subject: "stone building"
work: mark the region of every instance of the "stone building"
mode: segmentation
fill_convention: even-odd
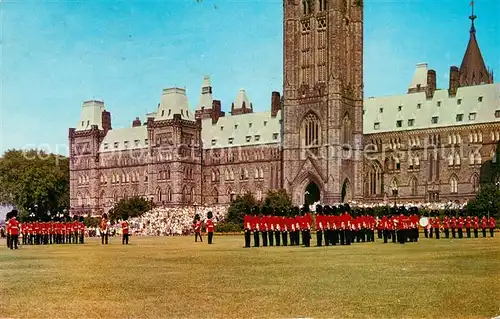
[[[284,72],[283,95],[273,91],[267,112],[256,112],[244,88],[237,93],[228,113],[224,112],[220,101],[215,99],[209,76],[203,79],[199,101],[193,113],[189,105],[185,89],[171,88],[163,90],[157,109],[142,119],[136,118],[128,128],[112,129],[111,115],[100,100],[83,102],[80,118],[75,128],[69,129],[70,160],[70,203],[72,212],[105,212],[120,199],[137,195],[153,200],[158,205],[228,204],[234,196],[250,192],[259,200],[270,190],[284,188],[291,194],[295,204],[320,200],[326,203],[346,201],[430,201],[467,200],[478,191],[480,166],[488,161],[496,161],[495,146],[500,137],[500,86],[493,83],[493,74],[487,70],[476,40],[473,15],[469,42],[460,68],[451,66],[449,88],[441,90],[436,87],[436,73],[424,63],[419,64],[406,94],[363,99],[363,1],[285,0],[284,5]]]

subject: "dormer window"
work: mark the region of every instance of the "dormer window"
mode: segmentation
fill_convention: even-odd
[[[461,105],[462,103],[462,99],[457,99],[457,105]]]
[[[125,149],[127,149],[129,145],[129,141],[125,141],[124,144]]]
[[[229,144],[233,144],[234,138],[229,138],[228,141]]]
[[[399,105],[398,107],[398,111],[401,112],[402,110],[402,105]]]
[[[147,147],[148,144],[148,139],[145,139],[144,142]]]
[[[161,115],[163,117],[165,112],[163,109]]]
[[[119,146],[119,142],[114,142],[114,147],[116,150]]]
[[[437,124],[438,122],[439,117],[437,116],[435,116],[431,118],[431,123],[433,124]]]
[[[108,146],[109,148],[108,144],[109,143],[104,143],[104,150],[108,150]]]
[[[416,120],[412,119],[408,119],[408,126],[410,127],[414,126],[414,121]]]
[[[221,126],[220,129],[220,131],[223,131],[224,127],[225,126]]]
[[[251,136],[246,136],[246,142],[250,142],[251,140]]]
[[[421,84],[417,84],[417,90],[420,90],[421,88]]]
[[[168,116],[172,115],[171,114],[171,109],[169,109],[168,112]],[[182,110],[181,111],[182,113]]]
[[[500,118],[500,110],[496,110],[495,113],[495,118]]]
[[[417,104],[417,109],[421,109],[422,104],[420,103]]]
[[[81,124],[82,128],[84,125],[84,121],[82,121]]]
[[[212,139],[211,141],[211,145],[213,146],[216,145],[216,141],[218,141],[216,139]]]
[[[183,110],[181,108],[181,116],[184,116]]]
[[[259,141],[260,139],[260,135],[255,135],[254,137],[256,141]]]
[[[441,101],[438,101],[437,103],[437,107],[440,107],[441,105]]]
[[[235,124],[234,127],[234,129],[237,129],[238,128],[238,124]]]
[[[273,133],[273,140],[277,140],[279,136],[279,133]]]
[[[478,102],[482,102],[483,100],[483,96],[479,96],[478,98]]]
[[[252,127],[252,123],[250,122],[249,124],[249,128],[251,128]]]
[[[264,121],[264,126],[267,126],[267,121]]]
[[[470,121],[474,121],[476,118],[476,114],[474,111],[473,113],[469,113],[469,119]]]
[[[380,123],[379,122],[375,122],[374,125],[374,130],[378,130],[380,127]]]
[[[139,146],[140,141],[139,140],[135,140],[134,142],[134,146],[137,147]]]
[[[456,122],[462,122],[463,120],[463,114],[457,114],[456,117]]]
[[[396,127],[399,128],[403,127],[402,126],[402,120],[398,120],[396,123]]]
[[[379,113],[383,113],[383,107],[382,107],[380,108],[379,109]]]

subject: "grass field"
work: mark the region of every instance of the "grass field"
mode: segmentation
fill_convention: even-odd
[[[102,247],[97,240],[90,240],[84,245],[25,246],[16,251],[7,250],[2,240],[0,250],[0,317],[47,318],[111,318],[172,318],[176,317],[229,318],[310,317],[377,318],[490,318],[500,315],[500,238],[449,240],[422,239],[419,243],[385,245],[380,242],[331,247],[275,247],[243,249],[243,236],[216,237],[214,246],[196,242],[190,237],[161,238],[131,238],[130,246],[122,246],[118,238],[112,239],[110,245]]]

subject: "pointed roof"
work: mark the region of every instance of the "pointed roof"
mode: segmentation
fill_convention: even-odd
[[[196,110],[208,109],[212,107],[213,99],[211,81],[210,76],[206,75],[207,76],[204,76],[201,88],[201,93],[198,106],[197,106]]]
[[[493,83],[493,76],[488,71],[485,65],[476,37],[476,29],[473,21],[477,18],[472,8],[472,14],[469,18],[471,19],[470,37],[469,42],[460,67],[459,76],[460,86],[470,86],[484,84],[489,84]]]

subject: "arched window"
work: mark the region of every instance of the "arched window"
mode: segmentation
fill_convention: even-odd
[[[259,172],[258,168],[255,168],[255,171],[254,178],[257,179],[259,178]]]
[[[303,120],[301,129],[302,133],[302,144],[307,148],[315,148],[319,147],[320,143],[321,130],[318,117],[313,113],[309,113]]]
[[[325,11],[327,8],[327,0],[318,0],[319,7],[318,5],[319,11]]]
[[[306,15],[310,13],[310,5],[309,1],[311,0],[302,0],[303,12],[304,15]]]
[[[454,160],[454,156],[451,152],[448,157],[448,164],[449,166],[453,166]]]
[[[161,203],[163,199],[161,188],[158,187],[156,191],[157,201],[157,202]]]
[[[415,155],[414,160],[414,167],[415,169],[419,169],[420,167],[420,162],[419,155]]]
[[[476,165],[480,165],[482,163],[482,159],[481,155],[479,151],[478,150],[475,154],[475,163]]]
[[[342,139],[341,143],[350,145],[351,141],[351,121],[348,114],[346,113],[343,118],[341,134],[342,134]]]
[[[190,197],[189,202],[193,203],[192,202],[194,201],[194,197],[195,191],[193,186],[190,191]]]
[[[82,178],[80,175],[78,178],[78,184],[82,184]]]
[[[216,174],[214,170],[211,172],[211,181],[214,182],[216,181]]]
[[[264,178],[263,174],[263,170],[261,167],[259,170],[259,178],[263,179]]]
[[[471,181],[472,189],[474,193],[478,192],[479,188],[479,178],[477,174],[473,174],[471,178]]]
[[[166,180],[170,180],[170,170],[168,166],[165,171],[165,178]]]
[[[172,200],[172,191],[170,187],[167,187],[166,192],[166,196],[165,200],[168,202],[171,202]]]
[[[244,172],[244,178],[247,179],[249,178],[248,175],[249,177],[248,172],[248,171],[245,167]]]
[[[395,170],[398,171],[399,171],[401,167],[400,161],[401,160],[397,157],[394,158]]]
[[[458,152],[455,153],[454,161],[454,165],[456,166],[460,166],[461,164],[461,160],[460,156]]]
[[[226,168],[225,173],[225,180],[228,181],[229,179],[229,172]]]
[[[398,188],[398,184],[396,179],[393,179],[391,183],[391,191],[393,196],[397,196],[399,192]]]
[[[478,136],[477,132],[474,132],[473,135],[473,142],[476,143],[478,142]]]
[[[231,168],[230,171],[230,180],[234,180],[234,172]]]
[[[258,189],[256,193],[256,199],[260,201],[261,199],[262,201],[262,190]]]
[[[188,193],[187,188],[185,185],[182,190],[182,202],[186,203],[188,200]]]
[[[416,177],[415,176],[411,178],[410,183],[411,195],[414,196],[418,195],[418,181]]]
[[[454,174],[450,179],[450,192],[453,193],[457,193],[458,191],[458,179]]]
[[[80,205],[80,208],[83,204],[83,199],[81,194],[79,193],[77,193],[77,201],[79,207]]]
[[[126,175],[126,181],[127,183],[130,182],[130,177],[128,173]]]
[[[212,192],[213,199],[213,203],[216,204],[218,204],[219,200],[218,199],[218,192],[217,188],[214,188]]]
[[[473,152],[472,151],[469,155],[469,163],[470,165],[474,165],[474,157],[475,157]]]
[[[492,150],[491,153],[491,159],[492,163],[496,163],[497,161],[497,156],[495,150]]]
[[[368,178],[369,191],[369,195],[381,195],[383,192],[383,172],[379,163],[375,162],[371,165]]]

